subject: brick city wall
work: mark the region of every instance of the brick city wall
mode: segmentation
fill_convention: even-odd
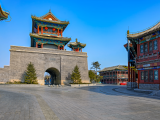
[[[9,66],[4,66],[4,68],[0,68],[0,84],[3,84],[7,82],[8,80],[9,82]]]
[[[37,76],[37,78],[40,84],[44,84],[44,75],[45,71],[49,68],[54,68],[58,70],[60,74],[60,82],[63,86],[63,84],[67,84],[70,82],[70,78],[73,70],[76,65],[78,66],[81,74],[82,83],[83,82],[89,83],[88,71],[87,54],[88,53],[82,52],[68,51],[52,49],[42,48],[27,47],[15,46],[11,46],[10,53],[10,63],[9,80],[11,81],[20,80],[23,82],[24,80],[24,76],[27,66],[31,61],[34,65],[36,70]]]

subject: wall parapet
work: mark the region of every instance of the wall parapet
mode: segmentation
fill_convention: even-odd
[[[55,49],[43,48],[27,47],[17,46],[11,46],[10,51],[19,52],[24,52],[33,53],[48,54],[62,55],[67,56],[75,56],[84,57],[88,57],[86,52],[79,52],[71,51],[59,50]]]

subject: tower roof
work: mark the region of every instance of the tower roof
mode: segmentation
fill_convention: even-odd
[[[68,47],[72,48],[74,45],[74,47],[78,47],[78,46],[83,48],[87,45],[82,43],[81,43],[77,41],[77,38],[75,42],[70,42],[68,45]]]
[[[31,18],[39,21],[52,23],[63,24],[69,24],[69,21],[61,21],[52,14],[50,10],[48,13],[40,17],[35,16],[31,16]]]
[[[54,40],[65,41],[69,42],[71,39],[72,38],[62,37],[53,37],[47,36],[39,35],[36,33],[30,33],[30,36],[33,37],[39,38],[46,39]]]

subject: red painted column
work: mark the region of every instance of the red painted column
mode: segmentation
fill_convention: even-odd
[[[43,27],[41,27],[41,34],[43,34]]]
[[[43,48],[43,42],[41,45],[41,48]]]
[[[82,49],[81,47],[81,51],[82,53]]]
[[[58,37],[59,35],[59,28],[58,30]]]
[[[131,68],[131,82],[133,82],[132,80],[134,80],[132,79],[133,78],[133,72],[132,72],[132,68]],[[132,66],[131,66],[132,67]]]
[[[60,51],[60,46],[58,44],[58,48]]]
[[[62,28],[61,30],[61,38],[62,36]]]
[[[160,89],[160,67],[158,70],[158,74],[159,84],[159,91]]]
[[[36,49],[38,47],[38,43],[36,41]]]
[[[78,48],[78,53],[79,51],[79,46]]]
[[[139,89],[140,77],[140,71],[138,71],[138,89]]]
[[[37,31],[39,35],[39,26],[38,24],[38,28]]]
[[[63,46],[63,51],[64,49],[64,44]]]
[[[74,52],[74,47],[73,50]]]
[[[132,82],[136,82],[136,72],[134,70],[134,81]]]
[[[130,82],[130,63],[128,61],[128,82]]]
[[[109,73],[109,80],[108,84],[110,84],[110,70]]]

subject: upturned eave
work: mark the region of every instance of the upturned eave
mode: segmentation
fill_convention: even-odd
[[[71,39],[72,38],[62,37],[56,37],[46,36],[40,35],[36,33],[30,33],[30,37],[32,37],[44,39],[57,40],[61,41],[65,41],[69,42]]]

